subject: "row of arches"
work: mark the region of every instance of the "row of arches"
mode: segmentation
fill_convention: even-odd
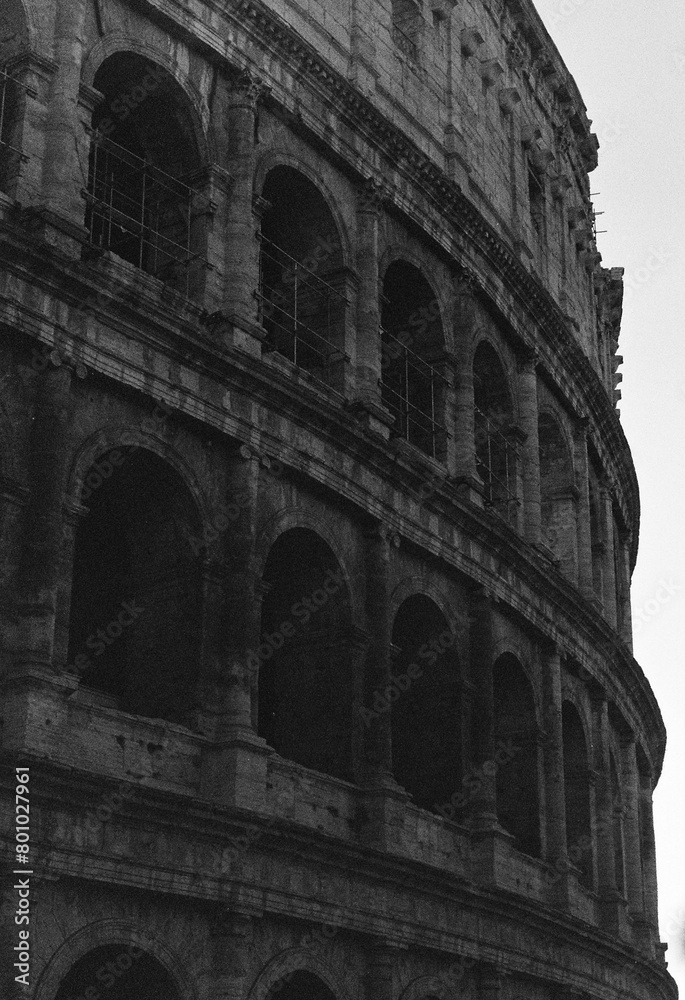
[[[353,596],[339,561],[328,543],[310,528],[292,527],[276,537],[264,564],[260,586],[262,597],[259,645],[245,653],[257,676],[256,728],[259,735],[283,757],[309,769],[347,781],[358,781],[369,720],[387,712],[390,718],[392,775],[416,805],[460,823],[470,816],[487,775],[495,774],[497,819],[521,851],[537,858],[542,854],[545,748],[541,712],[532,677],[514,653],[504,652],[492,664],[492,710],[472,698],[473,678],[465,643],[465,631],[429,596],[418,592],[405,597],[395,611],[392,626],[392,689],[365,690],[363,655],[353,636]],[[193,727],[199,706],[198,664],[202,663],[204,596],[200,517],[194,499],[179,474],[154,453],[136,447],[127,454],[107,452],[84,478],[84,496],[88,509],[76,529],[69,625],[68,661],[83,687],[127,712]],[[591,836],[590,738],[574,704],[563,703],[563,747],[568,843],[571,848]],[[493,754],[484,766],[480,740],[491,726]],[[585,882],[592,885],[592,850],[580,852]]]
[[[93,111],[85,219],[90,241],[84,252],[89,257],[107,250],[187,293],[201,288],[206,252],[208,202],[201,176],[207,164],[201,126],[187,94],[167,69],[132,51],[119,51],[104,59],[93,76],[93,86],[103,99]],[[267,348],[340,389],[340,374],[346,359],[345,336],[351,305],[345,273],[350,257],[341,222],[329,199],[301,169],[277,164],[260,181],[261,209],[258,300],[261,320],[267,332]],[[394,422],[393,432],[435,458],[445,460],[449,428],[448,383],[443,359],[448,345],[440,297],[426,275],[412,261],[401,259],[390,262],[379,287],[380,395]],[[483,345],[474,358],[477,463],[489,503],[507,512],[519,500],[513,430],[516,421],[514,398],[497,351]]]
[[[174,976],[162,962],[149,952],[134,944],[114,943],[94,948],[74,963],[60,982],[54,1000],[75,1000],[88,997],[102,988],[106,989],[109,1000],[187,1000],[187,990],[179,986]],[[275,981],[266,994],[265,1000],[335,1000],[335,995],[323,978],[304,968],[288,973]]]
[[[206,120],[170,69],[135,51],[118,51],[84,70],[102,99],[93,110],[85,217],[90,239],[83,253],[90,258],[106,250],[188,294],[204,295],[209,233],[219,225],[227,228],[227,207],[213,223],[207,171]],[[535,432],[531,426],[522,427],[521,402],[512,358],[506,358],[486,326],[464,363],[470,371],[457,373],[457,383],[473,384],[473,390],[457,399],[449,358],[453,346],[444,293],[420,265],[407,255],[386,260],[378,276],[371,367],[392,434],[446,465],[449,472],[471,476],[486,505],[516,529],[524,528],[524,483],[532,480],[521,459],[522,442]],[[242,290],[256,307],[266,338],[262,350],[282,358],[337,390],[345,390],[349,351],[362,349],[351,344],[353,290],[349,234],[332,196],[303,166],[267,159],[257,168],[253,162],[247,179],[250,226],[244,218],[237,229],[259,230],[258,267],[239,273],[251,287]],[[578,581],[585,555],[579,551],[580,508],[574,450],[561,409],[552,405],[540,408],[538,423],[541,537],[567,576]],[[617,606],[622,629],[628,602],[624,554],[626,533],[617,522],[608,529],[593,510],[591,543],[595,593]],[[473,436],[464,449],[455,415],[469,427],[473,415]],[[603,543],[616,562],[611,574],[606,573]],[[252,215],[252,194],[260,205]],[[612,599],[610,575],[617,581]]]

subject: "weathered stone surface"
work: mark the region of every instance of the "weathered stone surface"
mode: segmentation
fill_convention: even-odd
[[[631,651],[629,588],[639,529],[638,485],[615,407],[623,271],[599,266],[588,183],[598,153],[584,104],[529,0],[308,0],[239,0],[233,4],[62,0],[8,0],[0,63],[7,71],[0,154],[0,723],[3,838],[15,847],[15,767],[30,767],[32,893],[30,983],[36,1000],[284,1000],[379,999],[674,998],[658,935],[651,801],[666,736],[653,694]],[[0,993],[24,996],[12,965],[14,907],[2,903]]]

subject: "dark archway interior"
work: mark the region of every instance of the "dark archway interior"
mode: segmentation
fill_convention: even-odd
[[[432,600],[422,595],[415,595],[405,600],[397,612],[391,640],[398,650],[392,669],[393,677],[409,679],[397,682],[401,692],[391,707],[393,773],[396,779],[410,794],[417,805],[430,810],[449,804],[455,791],[461,791],[462,756],[461,749],[461,681],[459,665],[454,646],[455,637],[442,613]],[[408,671],[413,663],[419,666],[421,673],[413,678]]]
[[[97,993],[109,1000],[181,1000],[179,991],[172,977],[156,959],[134,946],[122,944],[99,947],[90,952],[76,963],[62,981],[55,1000],[74,1000]]]
[[[105,97],[93,115],[94,138],[91,147],[88,207],[86,221],[93,246],[108,249],[151,274],[179,287],[187,281],[190,259],[197,246],[198,234],[194,226],[193,175],[201,165],[191,115],[185,95],[170,75],[160,67],[133,53],[121,52],[107,59],[96,74],[94,85]]]
[[[102,456],[85,477],[83,501],[89,510],[77,529],[74,565],[69,642],[69,661],[81,675],[83,685],[117,697],[120,708],[131,713],[186,723],[194,703],[194,686],[200,652],[201,606],[199,566],[191,540],[202,535],[193,499],[178,474],[158,457],[142,449],[123,449]]]
[[[345,779],[353,778],[352,745],[354,685],[350,641],[350,609],[348,593],[335,556],[326,543],[311,530],[297,528],[286,532],[273,545],[266,564],[263,578],[267,591],[263,601],[259,675],[259,733],[281,756],[321,772]]]
[[[496,795],[498,822],[516,838],[516,848],[530,855],[539,857],[541,848],[538,773],[538,733],[533,692],[522,666],[512,654],[506,654],[498,658],[493,668],[494,726],[496,757]]]
[[[593,883],[593,855],[591,831],[590,796],[590,778],[588,754],[584,731],[577,709],[569,702],[564,702],[562,708],[562,721],[566,815],[567,844],[570,861],[580,869],[582,883],[591,889]]]
[[[395,417],[394,432],[433,457],[443,458],[446,443],[443,417],[445,384],[435,366],[444,350],[445,342],[439,306],[431,286],[415,266],[405,261],[396,261],[389,266],[384,279],[381,314],[382,340],[382,401]]]
[[[261,285],[262,318],[272,348],[299,366],[334,382],[344,352],[344,334],[346,303],[341,283],[343,259],[342,244],[335,220],[323,196],[309,180],[293,168],[282,166],[273,169],[266,179],[262,193],[269,205],[262,220]]]
[[[268,995],[268,1000],[335,1000],[335,996],[322,980],[313,974],[305,971],[300,971],[287,976],[274,986]]]
[[[475,448],[477,469],[485,485],[486,501],[509,521],[514,522],[516,511],[516,455],[511,439],[511,432],[514,422],[513,404],[506,376],[498,355],[492,346],[484,342],[477,347],[474,359]]]

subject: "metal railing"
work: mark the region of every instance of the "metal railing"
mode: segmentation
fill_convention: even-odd
[[[164,280],[177,279],[179,269],[187,269],[192,262],[207,263],[203,256],[192,249],[192,228],[197,209],[198,191],[97,132],[93,132],[91,145],[88,188],[84,193],[87,202],[86,221],[91,246],[113,252],[151,274]]]
[[[327,380],[333,363],[349,361],[348,355],[334,343],[335,336],[344,336],[344,320],[348,301],[342,293],[266,237],[261,237],[260,266],[260,279],[258,292],[259,318],[267,333],[267,347],[285,357],[299,367]]]
[[[439,417],[445,391],[448,383],[432,364],[414,352],[388,331],[381,329],[383,351],[383,372],[380,382],[382,400],[395,418],[394,432],[419,448],[433,458],[442,458],[448,434]]]
[[[517,455],[516,448],[495,422],[478,407],[474,407],[475,445],[477,470],[485,485],[485,503],[509,522],[514,517],[516,508],[521,505],[517,495]]]

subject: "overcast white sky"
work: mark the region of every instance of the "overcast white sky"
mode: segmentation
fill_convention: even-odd
[[[641,489],[642,517],[639,554],[632,587],[636,655],[656,693],[669,734],[665,765],[655,796],[655,821],[659,870],[661,940],[668,942],[668,967],[685,996],[685,799],[683,778],[685,759],[685,686],[681,661],[685,615],[685,447],[685,340],[681,316],[685,252],[685,2],[677,0],[533,0],[581,92],[600,140],[599,167],[590,177],[595,211],[603,211],[596,228],[609,231],[597,238],[605,267],[624,266],[626,290],[619,353],[624,355],[621,418],[632,450]]]

